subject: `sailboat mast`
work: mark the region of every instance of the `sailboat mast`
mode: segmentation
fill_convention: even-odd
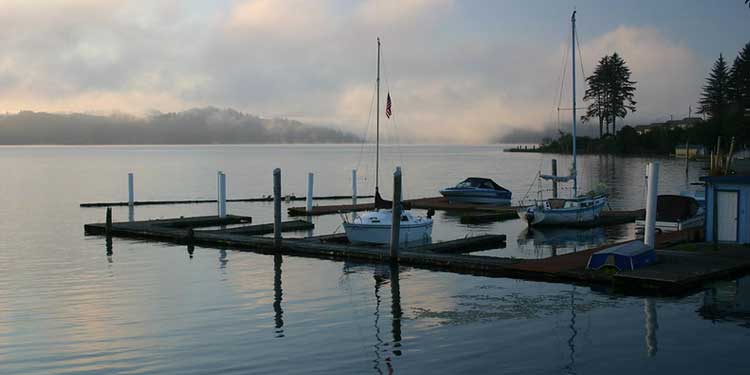
[[[575,58],[576,52],[576,42],[575,19],[576,12],[575,9],[571,17],[572,27],[572,49],[571,53],[572,57],[572,116],[572,150],[573,154],[572,163],[573,191],[573,197],[577,197],[577,186],[576,149],[577,138],[576,131],[576,116],[577,118],[576,109],[576,62]]]
[[[378,192],[379,180],[379,129],[380,99],[379,101],[380,95],[380,49],[381,45],[379,37],[377,39],[378,48],[377,51],[377,69],[376,90],[377,94],[376,109],[376,193]]]

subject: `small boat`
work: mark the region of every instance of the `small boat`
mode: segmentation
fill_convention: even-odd
[[[376,157],[375,180],[375,209],[356,216],[350,222],[345,219],[343,226],[348,240],[352,243],[381,244],[390,244],[391,240],[392,207],[393,203],[382,198],[379,192],[379,150],[380,98],[380,41],[378,37],[378,64],[376,87],[377,92],[376,117]],[[413,215],[410,211],[408,205],[401,202],[401,215],[399,239],[399,244],[420,243],[427,243],[431,241],[433,222],[432,218]],[[386,115],[390,118],[391,112],[390,94],[386,106]]]
[[[469,203],[499,205],[510,205],[512,192],[497,184],[491,179],[475,177],[469,177],[455,186],[440,190],[441,194],[448,199],[450,203]]]
[[[573,198],[552,198],[537,202],[535,206],[520,207],[517,212],[520,218],[528,223],[529,226],[540,225],[563,225],[588,223],[593,221],[598,218],[602,210],[607,203],[607,199],[606,195],[601,194],[597,195],[584,195]]]
[[[390,243],[391,235],[392,210],[388,209],[380,209],[382,210],[369,211],[357,216],[353,221],[344,224],[347,237],[351,243],[387,244]],[[425,244],[431,241],[432,219],[413,215],[410,211],[402,211],[399,236],[399,244]]]
[[[676,231],[703,226],[705,218],[705,211],[698,200],[692,197],[681,195],[659,195],[657,198],[656,219],[655,228],[657,232],[669,232]],[[643,232],[645,225],[645,220],[636,220],[636,232]]]
[[[577,138],[576,133],[576,91],[575,68],[572,68],[572,168],[569,176],[559,176],[539,175],[542,179],[560,182],[573,181],[572,198],[553,198],[537,201],[533,204],[520,207],[517,211],[518,217],[527,222],[529,226],[540,225],[567,225],[588,224],[598,219],[603,208],[609,202],[606,194],[594,192],[578,195],[577,172],[576,166],[577,160],[576,142]],[[575,45],[576,41],[575,24],[575,18],[576,12],[574,11],[571,18],[572,28],[572,66],[575,67]]]

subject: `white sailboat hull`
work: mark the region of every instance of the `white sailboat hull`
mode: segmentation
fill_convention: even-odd
[[[360,224],[346,223],[344,225],[347,237],[351,243],[389,244],[391,239],[391,225]],[[415,243],[427,243],[431,241],[432,227],[432,223],[424,224],[405,226],[400,227],[399,244]]]
[[[391,236],[391,210],[369,211],[351,221],[342,224],[348,239],[351,243],[380,244],[390,244]],[[402,212],[403,218],[400,224],[399,239],[399,244],[416,243],[429,243],[431,240],[433,221],[428,218],[414,216],[408,211]]]
[[[555,208],[550,208],[538,205],[532,206],[522,207],[517,210],[518,216],[530,226],[549,225],[572,225],[589,223],[598,219],[606,203],[606,198],[602,197],[591,200],[589,206],[585,207]]]

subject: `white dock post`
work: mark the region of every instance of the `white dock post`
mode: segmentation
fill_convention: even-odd
[[[353,168],[352,173],[352,205],[355,206],[357,205],[357,170]]]
[[[221,171],[217,171],[217,215],[221,218],[226,217],[226,183],[225,174]]]
[[[281,247],[282,238],[281,234],[282,230],[281,225],[281,169],[277,168],[273,170],[273,184],[274,206],[274,246],[278,251]]]
[[[129,207],[133,207],[134,205],[134,177],[133,173],[128,173],[128,203]]]
[[[390,246],[390,255],[392,260],[397,260],[398,258],[400,233],[401,209],[401,189],[402,177],[401,168],[397,167],[393,176],[393,192],[392,215],[391,237]]]
[[[223,217],[221,218],[226,217],[227,213],[226,204],[227,197],[226,190],[226,174],[222,172],[221,175],[221,197],[220,206],[221,212],[220,216]]]
[[[306,208],[307,213],[309,217],[311,213],[313,208],[313,192],[314,174],[312,173],[308,173],[307,184]]]
[[[221,176],[222,172],[218,170],[217,175],[217,216],[221,218]]]
[[[644,237],[644,244],[651,247],[655,247],[655,228],[658,191],[659,162],[651,162],[648,166],[648,185],[646,207],[646,215]]]
[[[133,222],[134,220],[134,177],[133,173],[128,173],[128,218],[129,222]]]

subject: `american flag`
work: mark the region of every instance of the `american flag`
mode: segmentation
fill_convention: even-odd
[[[392,103],[390,95],[390,93],[388,93],[386,101],[386,106],[385,113],[388,118],[390,118],[392,115]]]

